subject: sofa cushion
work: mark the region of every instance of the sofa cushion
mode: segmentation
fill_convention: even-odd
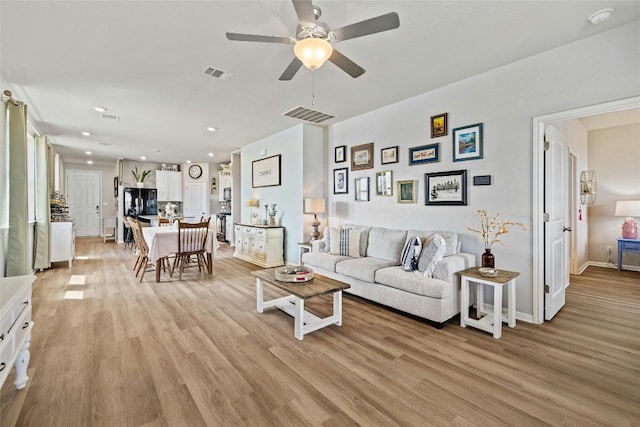
[[[458,238],[457,233],[449,231],[418,230],[409,230],[407,235],[411,237],[418,235],[422,240],[424,248],[425,240],[435,234],[440,234],[444,239],[446,243],[446,249],[445,256],[453,255],[459,252]]]
[[[384,268],[377,270],[375,276],[375,282],[401,290],[415,294],[438,299],[450,298],[452,294],[453,285],[443,280],[428,278],[417,272],[405,272],[401,266],[391,266],[393,267]]]
[[[359,229],[336,229],[332,228],[329,233],[330,237],[330,249],[329,253],[333,255],[341,255],[355,257],[360,257],[360,235],[361,233]]]
[[[394,230],[377,227],[373,227],[369,233],[369,243],[367,249],[367,256],[393,261],[396,265],[400,265],[400,258],[402,250],[406,242],[407,234],[407,230]]]
[[[312,267],[316,266],[322,269],[334,272],[336,271],[336,264],[342,261],[350,259],[351,258],[347,256],[333,255],[324,253],[312,252],[307,252],[302,255],[301,261],[305,265],[307,265]]]
[[[358,229],[361,231],[360,240],[360,256],[367,256],[367,249],[368,243],[369,233],[372,227],[353,224],[345,224],[343,228],[347,229]]]
[[[438,234],[434,234],[433,236],[429,237],[426,241],[423,249],[418,260],[418,270],[426,277],[431,278],[438,263],[443,259],[446,249],[446,243],[443,237]]]
[[[374,282],[375,273],[379,269],[395,265],[393,261],[371,257],[372,256],[364,257],[355,259],[351,258],[340,262],[336,265],[336,272],[344,275],[368,282]]]

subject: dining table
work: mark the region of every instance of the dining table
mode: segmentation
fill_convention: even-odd
[[[152,262],[156,264],[156,282],[160,282],[160,269],[158,265],[158,261],[163,258],[173,255],[178,252],[178,228],[174,226],[163,226],[161,227],[142,227],[143,236],[149,249],[148,257]],[[207,273],[211,275],[213,270],[212,260],[219,246],[215,230],[208,229],[207,238],[205,244],[205,255],[207,267]],[[189,230],[183,230],[183,232],[189,232]]]

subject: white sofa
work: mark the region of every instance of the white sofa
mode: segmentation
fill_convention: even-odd
[[[445,231],[407,230],[397,230],[348,224],[344,228],[360,229],[360,257],[333,255],[328,251],[328,239],[329,233],[325,232],[325,238],[313,242],[311,251],[302,255],[302,263],[322,275],[350,284],[351,288],[345,291],[363,298],[430,321],[436,328],[441,328],[445,322],[460,312],[460,281],[456,272],[476,265],[475,255],[460,252],[456,233]],[[408,239],[418,236],[423,242],[436,233],[440,234],[446,241],[445,257],[437,264],[432,279],[416,271],[405,271],[401,264],[402,251]]]

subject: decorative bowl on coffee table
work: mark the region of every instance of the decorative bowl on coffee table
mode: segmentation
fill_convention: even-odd
[[[314,276],[313,270],[307,267],[298,265],[299,266],[286,266],[278,268],[274,271],[274,275],[276,280],[286,282],[306,282],[312,280]]]

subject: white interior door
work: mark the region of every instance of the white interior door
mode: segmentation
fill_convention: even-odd
[[[569,260],[569,233],[568,197],[567,193],[569,173],[569,162],[568,149],[562,136],[554,128],[546,127],[546,139],[550,146],[545,152],[544,162],[545,172],[545,204],[544,211],[549,216],[544,226],[545,244],[544,271],[545,279],[545,320],[550,320],[565,305],[565,289],[569,282],[568,264]]]
[[[67,201],[69,208],[69,216],[76,221],[76,236],[100,236],[101,178],[101,171],[93,171],[67,170],[66,176],[67,180]]]
[[[192,217],[199,221],[201,216],[208,216],[208,189],[206,183],[187,183],[185,186],[184,209],[184,213],[185,219]]]

